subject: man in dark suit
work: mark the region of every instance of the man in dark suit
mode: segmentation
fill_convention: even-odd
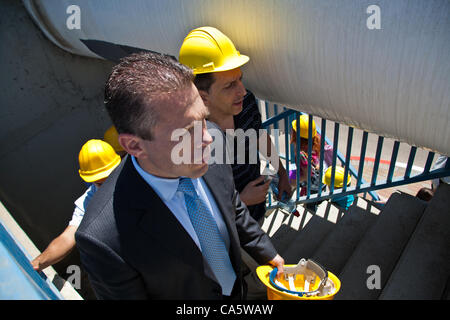
[[[240,247],[244,248],[259,264],[271,263],[283,272],[284,260],[278,255],[270,240],[250,215],[235,189],[230,165],[208,164],[209,146],[212,141],[205,119],[208,112],[192,82],[193,76],[191,71],[168,56],[150,53],[127,56],[113,69],[105,87],[105,106],[119,133],[119,142],[129,155],[111,175],[91,201],[84,218],[76,234],[76,240],[82,262],[99,299],[220,299],[224,298],[245,299],[245,287],[241,273]],[[189,147],[182,150],[183,162],[175,161],[177,154],[172,151],[180,142],[173,140],[174,132],[181,129]],[[194,139],[187,138],[193,133]]]

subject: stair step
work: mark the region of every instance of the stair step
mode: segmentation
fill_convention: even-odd
[[[444,291],[441,297],[441,300],[450,300],[450,276],[449,276],[446,283]]]
[[[336,225],[336,224],[314,214],[304,228],[298,231],[296,237],[291,242],[289,246],[281,255],[284,259],[286,264],[297,264],[301,258],[310,258],[321,244],[323,240],[331,231]]]
[[[336,295],[336,299],[377,299],[380,293],[380,289],[369,289],[367,283],[368,278],[372,276],[372,271],[367,272],[369,266],[378,266],[380,271],[380,288],[383,288],[387,281],[409,239],[425,209],[426,205],[424,202],[412,196],[405,194],[393,193],[380,214],[375,224],[368,230],[347,262],[339,276],[341,283],[341,291]]]
[[[445,184],[440,184],[433,198],[428,204],[422,218],[417,226],[396,267],[392,273],[386,286],[380,295],[380,299],[441,299],[445,293],[450,271],[450,186]]]
[[[337,224],[330,234],[326,236],[320,246],[314,254],[313,259],[321,264],[334,274],[338,275],[364,235],[370,226],[374,224],[378,216],[367,211],[357,206],[351,206]]]
[[[300,215],[297,217],[292,214],[287,214],[280,210],[273,211],[270,216],[265,219],[262,229],[269,235],[274,246],[281,256],[291,244],[294,239],[298,234],[298,230],[304,228],[314,214],[300,205],[296,207]]]
[[[290,246],[297,235],[298,234],[298,230],[293,229],[289,226],[285,224],[283,224],[272,237],[271,240],[278,253],[279,253],[282,257],[285,252]]]

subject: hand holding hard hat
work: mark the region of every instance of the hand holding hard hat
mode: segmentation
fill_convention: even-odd
[[[285,263],[283,258],[278,254],[277,254],[273,260],[269,261],[270,264],[277,268],[278,272],[277,273],[277,278],[280,278],[284,272],[284,265]]]

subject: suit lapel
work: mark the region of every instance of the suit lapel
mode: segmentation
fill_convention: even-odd
[[[120,181],[118,190],[125,189],[128,197],[127,203],[128,207],[127,212],[145,212],[138,221],[138,226],[141,231],[154,242],[156,240],[158,246],[164,247],[166,251],[171,253],[185,263],[192,266],[198,270],[202,270],[202,256],[200,251],[194,241],[155,192],[136,171],[132,163],[130,157],[124,167],[124,176],[126,181]]]
[[[205,261],[201,252],[195,243],[170,210],[159,197],[156,193],[138,173],[132,163],[130,156],[124,166],[116,191],[121,191],[126,194],[126,204],[127,208],[124,212],[127,214],[138,213],[142,215],[138,222],[139,231],[143,232],[149,239],[152,243],[156,241],[158,244],[151,244],[160,246],[185,263],[202,272],[208,277],[217,283],[218,282],[207,262]],[[233,209],[231,200],[233,195],[228,192],[233,188],[227,185],[223,186],[224,181],[220,166],[212,169],[212,165],[203,177],[217,204],[222,214],[225,223],[228,229],[230,237],[230,256],[233,267],[236,271],[240,270],[240,252],[239,241],[233,215]],[[216,187],[221,184],[221,188]]]

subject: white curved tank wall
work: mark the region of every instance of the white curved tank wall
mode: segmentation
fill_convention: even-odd
[[[365,10],[375,1],[339,0],[188,0],[151,1],[143,0],[124,1],[120,0],[24,0],[24,4],[46,35],[60,47],[73,53],[93,57],[100,57],[79,40],[121,45],[172,54],[178,58],[178,51],[184,37],[191,29],[205,25],[217,27],[230,37],[241,52],[252,58],[244,68],[246,86],[259,97],[349,125],[445,154],[450,154],[450,2],[446,0],[425,1],[421,0],[379,0],[381,29],[368,30],[367,19],[372,15]],[[73,3],[80,8],[80,29],[68,29],[66,22],[71,15],[65,11]]]

